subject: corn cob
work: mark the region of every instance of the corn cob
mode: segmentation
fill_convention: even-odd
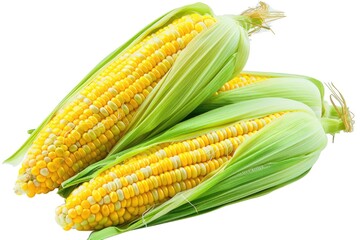
[[[214,24],[215,19],[208,15],[193,14],[174,20],[170,25],[159,30],[114,59],[98,73],[90,83],[82,89],[75,99],[61,109],[39,134],[31,146],[19,172],[20,176],[19,182],[28,182],[19,187],[31,197],[36,193],[44,193],[57,187],[65,180],[93,162],[103,159],[120,138],[131,121],[138,108],[172,66],[181,50],[185,48],[192,39],[205,28],[209,27]],[[26,172],[30,171],[31,175]]]
[[[223,106],[178,124],[160,135],[131,149],[109,157],[83,175],[79,175],[64,185],[63,192],[66,196],[66,189],[82,182],[67,198],[64,204],[56,209],[56,220],[65,229],[75,228],[79,230],[104,229],[91,234],[90,239],[101,239],[144,226],[150,226],[208,211],[229,203],[259,195],[265,191],[269,191],[295,180],[307,173],[318,157],[321,151],[326,145],[327,140],[319,119],[310,108],[299,102],[281,98],[261,98]],[[344,129],[344,124],[325,128],[330,134]]]
[[[114,166],[89,182],[84,184],[76,190],[67,198],[65,206],[57,208],[58,221],[67,230],[73,227],[79,230],[99,229],[109,226],[127,223],[141,216],[146,210],[169,199],[178,193],[194,187],[200,183],[202,179],[231,159],[234,152],[244,141],[275,119],[280,117],[283,113],[276,113],[262,118],[239,122],[235,124],[205,133],[195,138],[173,143],[165,143],[155,146],[124,161],[124,164]]]
[[[249,12],[237,18],[245,20],[243,25],[239,20],[229,17],[214,17],[210,9],[204,4],[194,4],[168,13],[145,29],[103,61],[70,93],[38,129],[33,132],[30,138],[19,151],[6,162],[14,162],[25,154],[19,174],[15,189],[18,194],[25,193],[30,197],[40,193],[46,193],[60,186],[62,182],[88,166],[112,153],[122,150],[171,126],[183,118],[205,99],[213,93],[229,78],[241,70],[246,61],[248,53],[247,31],[253,28],[250,23],[253,17],[257,24],[266,20]]]

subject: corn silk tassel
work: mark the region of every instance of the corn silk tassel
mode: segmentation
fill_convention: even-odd
[[[89,239],[103,239],[132,230],[198,215],[223,206],[265,194],[299,179],[308,173],[327,143],[326,133],[333,134],[342,131],[350,131],[342,119],[349,119],[342,116],[333,116],[332,120],[342,124],[331,124],[321,120],[311,108],[301,102],[283,98],[258,98],[225,105],[182,122],[161,134],[132,148],[113,155],[89,167],[85,171],[64,183],[63,188],[59,193],[67,198],[64,204],[56,209],[56,220],[65,229],[75,228],[79,230],[97,230],[90,235]],[[153,163],[134,173],[144,172],[145,179],[139,179],[128,173],[121,176],[121,171],[132,166],[141,165],[139,160],[153,155],[164,159]],[[88,202],[97,205],[107,206],[101,208],[95,207],[96,215],[92,211],[92,205],[85,213],[81,205]],[[170,146],[183,146],[187,152],[183,155],[172,152]],[[176,187],[178,174],[180,181],[189,181],[181,186]],[[152,183],[152,178],[158,179],[159,187]],[[192,148],[202,149],[192,152]],[[81,184],[74,190],[74,186]]]
[[[240,72],[247,60],[249,51],[248,33],[260,28],[266,28],[267,22],[282,17],[282,13],[269,11],[268,6],[262,2],[257,8],[245,12],[239,16],[215,16],[206,4],[198,3],[173,10],[151,23],[122,46],[117,49],[96,66],[59,104],[37,129],[30,131],[31,135],[21,148],[5,162],[15,164],[22,162],[15,188],[16,193],[21,194],[25,193],[30,197],[40,193],[46,193],[60,186],[62,182],[78,173],[83,169],[107,156],[130,147],[176,124],[191,112],[202,102],[218,90],[226,81]]]

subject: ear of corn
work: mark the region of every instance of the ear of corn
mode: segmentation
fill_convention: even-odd
[[[92,234],[90,239],[101,239],[140,227],[154,225],[203,213],[221,206],[256,196],[284,185],[299,178],[308,172],[326,145],[327,140],[320,121],[310,108],[299,102],[281,98],[262,98],[223,106],[178,124],[160,135],[131,149],[115,154],[91,167],[85,175],[78,175],[65,183],[62,193],[67,194],[73,185],[84,182],[69,195],[65,204],[57,209],[57,221],[66,229],[73,227],[80,230],[103,229]],[[93,213],[89,213],[78,206],[86,200],[95,205]],[[106,207],[99,209],[98,204]],[[332,129],[332,131],[342,130],[340,125],[340,129]]]
[[[212,96],[196,108],[188,117],[195,116],[202,113],[222,106],[247,100],[268,97],[278,97],[290,99],[304,103],[312,109],[318,118],[321,118],[322,124],[328,133],[335,135],[337,129],[341,129],[347,132],[351,132],[353,124],[353,116],[348,107],[344,98],[337,88],[332,84],[326,84],[331,92],[330,99],[331,104],[324,100],[324,87],[322,82],[310,77],[300,75],[264,72],[243,72],[226,83]]]
[[[45,193],[59,187],[61,183],[91,164],[111,154],[129,147],[177,123],[224,84],[226,80],[238,73],[246,62],[249,50],[247,32],[253,28],[251,22],[265,22],[265,18],[260,14],[242,16],[242,22],[233,17],[213,17],[210,9],[205,4],[195,4],[171,11],[151,24],[104,60],[76,86],[39,128],[34,131],[23,147],[5,162],[16,163],[25,154],[15,189],[17,193],[25,193],[31,197],[39,193]]]
[[[315,79],[304,76],[296,75],[274,73],[248,72],[243,72],[234,78],[233,78],[221,87],[215,94],[198,106],[190,116],[194,116],[221,106],[242,101],[264,97],[280,97],[299,101],[307,105],[320,117],[324,114],[324,104],[322,100],[324,97],[324,88],[321,82]]]
[[[138,44],[149,35],[154,32],[165,26],[178,17],[184,16],[188,12],[192,12],[197,13],[203,15],[213,15],[212,11],[207,5],[200,3],[190,5],[180,8],[176,9],[165,14],[146,26],[125,43],[115,50],[94,67],[63,99],[61,101],[41,124],[38,128],[29,130],[28,133],[32,135],[30,137],[23,145],[23,146],[8,159],[5,161],[6,163],[17,164],[22,161],[22,157],[26,154],[27,150],[30,146],[39,133],[47,124],[53,117],[62,108],[84,88],[92,79],[94,75],[98,73],[104,68],[119,55],[126,50],[131,48]]]

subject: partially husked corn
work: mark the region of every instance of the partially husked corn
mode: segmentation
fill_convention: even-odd
[[[197,186],[205,177],[231,159],[233,154],[239,146],[255,133],[259,131],[273,120],[282,116],[285,113],[277,113],[257,119],[243,121],[202,134],[196,137],[181,141],[164,143],[150,148],[128,159],[122,164],[115,165],[90,181],[84,183],[72,192],[66,200],[65,205],[59,207],[56,211],[58,223],[65,229],[75,228],[79,230],[101,229],[110,226],[125,224],[142,216],[144,212],[165,201],[179,193]]]
[[[161,79],[171,68],[179,54],[197,34],[215,23],[215,19],[209,15],[202,15],[194,13],[177,19],[167,26],[148,36],[142,41],[114,59],[97,73],[89,83],[71,101],[58,111],[50,121],[40,132],[28,151],[20,169],[16,187],[16,193],[25,193],[30,197],[40,193],[46,193],[60,186],[62,182],[91,164],[105,157],[126,131],[137,110]]]
[[[332,134],[350,130],[345,123],[349,117],[333,115],[329,118],[319,118],[313,109],[301,102],[284,98],[263,97],[224,105],[179,123],[162,133],[134,147],[110,156],[97,164],[87,168],[85,172],[76,176],[65,183],[59,193],[66,198],[65,203],[56,209],[56,220],[64,229],[95,230],[88,239],[102,239],[146,226],[152,226],[205,213],[223,206],[262,195],[292,182],[307,174],[318,158],[327,143],[326,133]],[[321,98],[311,98],[312,105],[319,105]]]

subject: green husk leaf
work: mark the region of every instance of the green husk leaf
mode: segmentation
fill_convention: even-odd
[[[265,127],[260,131],[252,136],[239,147],[230,161],[196,187],[178,194],[164,203],[148,211],[139,219],[125,226],[111,227],[92,233],[89,239],[102,239],[141,227],[154,225],[184,218],[207,212],[226,205],[261,195],[297,179],[307,173],[316,161],[321,151],[326,145],[327,139],[320,123],[313,113],[304,108],[286,114]],[[253,111],[259,111],[256,107]],[[262,100],[258,101],[265,104]]]
[[[32,131],[30,136],[27,140],[14,154],[4,161],[4,163],[9,163],[15,165],[19,164],[26,153],[27,150],[31,145],[35,139],[42,128],[50,121],[57,111],[67,104],[92,78],[95,75],[117,56],[138,43],[146,36],[155,31],[159,29],[163,26],[169,23],[174,19],[187,14],[196,12],[202,14],[208,14],[213,15],[212,10],[206,4],[200,3],[196,3],[175,9],[165,14],[152,22],[141,30],[125,43],[111,53],[98,64],[70,91],[44,120],[39,127]]]
[[[163,79],[154,93],[153,97],[148,98],[141,106],[132,122],[126,135],[122,137],[109,154],[112,154],[137,144],[146,138],[152,136],[177,123],[192,111],[203,101],[219,89],[228,79],[232,77],[240,71],[246,62],[248,54],[248,41],[247,34],[239,24],[230,18],[218,18],[217,23],[202,34],[200,34],[182,51],[173,67]]]
[[[308,76],[296,74],[281,73],[273,72],[263,72],[247,71],[243,71],[244,74],[248,74],[258,76],[264,76],[272,78],[284,78],[282,77],[289,78],[298,78],[305,79],[310,81],[315,85],[316,85],[319,91],[320,91],[321,99],[323,99],[325,91],[324,86],[321,81],[318,80],[314,78]]]
[[[215,92],[229,79],[240,73],[246,62],[249,52],[248,31],[251,31],[258,27],[268,22],[282,17],[282,12],[270,11],[268,5],[262,3],[257,7],[249,10],[238,16],[227,16],[217,17],[217,22],[209,29],[198,35],[185,49],[179,56],[177,61],[154,92],[156,96],[150,100],[145,100],[144,104],[140,107],[136,116],[130,125],[127,133],[117,144],[111,151],[109,155],[119,152],[127,148],[132,147],[150,137],[154,136],[177,123],[185,117],[201,103]],[[188,65],[192,67],[184,69],[181,67]],[[190,90],[185,87],[189,85],[193,86]]]
[[[315,86],[311,80],[295,77],[284,77],[279,78],[275,77],[267,80],[258,82],[242,87],[219,93],[218,95],[212,96],[197,107],[191,115],[191,116],[200,114],[207,111],[229,104],[247,100],[268,97],[280,97],[295,100],[305,104],[312,108],[316,115],[320,118],[322,113],[322,101],[321,94],[316,84]]]
[[[334,107],[331,103],[325,102],[324,104],[325,110],[324,117],[329,118],[333,118],[337,119],[339,116],[338,112],[336,110]]]
[[[325,132],[329,134],[334,135],[342,131],[346,131],[347,128],[346,127],[341,119],[338,119],[325,117],[320,119],[323,126]]]

